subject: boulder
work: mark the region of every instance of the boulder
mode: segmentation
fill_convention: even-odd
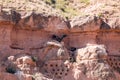
[[[34,62],[31,57],[32,56],[23,56],[18,58],[17,57],[15,64],[16,62],[16,65],[19,69],[25,73],[33,74],[34,70],[34,69],[36,66],[36,62]]]
[[[76,79],[80,80],[81,77],[79,76],[83,75],[87,77],[86,78],[85,80],[107,80],[105,79],[113,80],[115,79],[116,80],[116,78],[111,68],[107,62],[106,63],[107,55],[109,53],[107,53],[104,45],[88,44],[90,45],[88,45],[84,48],[78,49],[76,52],[76,66],[74,67],[75,69],[75,75],[74,73],[75,78],[78,78]]]
[[[77,62],[79,62],[79,60],[86,60],[99,59],[106,59],[107,57],[107,53],[104,45],[100,45],[90,44],[86,44],[88,45],[84,48],[78,49],[76,52],[77,57],[76,58]]]
[[[21,63],[24,67],[25,64],[32,66],[35,66],[36,64],[35,63],[30,56],[22,56],[24,57],[17,58],[16,61],[17,65],[21,65]]]

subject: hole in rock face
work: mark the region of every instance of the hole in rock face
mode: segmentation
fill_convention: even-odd
[[[111,62],[111,65],[113,65],[113,62]]]
[[[57,63],[55,66],[58,67]]]
[[[71,51],[75,51],[77,49],[75,47],[71,47],[70,49]]]
[[[65,77],[67,74],[68,73],[65,73]]]
[[[72,60],[72,57],[70,57],[70,60]]]
[[[57,71],[60,71],[58,68]]]
[[[120,67],[120,62],[119,65]]]
[[[57,41],[60,42],[61,42],[61,41],[60,37],[56,35],[52,35],[52,39]]]
[[[113,59],[109,58],[110,61]]]
[[[67,69],[67,73],[69,70],[70,69]]]
[[[47,64],[44,65],[47,66]]]
[[[62,72],[60,72],[60,75],[62,75]]]
[[[116,61],[115,66],[117,66],[117,62]]]
[[[55,71],[55,69],[52,69],[52,71]]]
[[[64,69],[61,70],[64,71]]]
[[[51,65],[50,63],[50,67],[53,67],[52,63]]]
[[[65,67],[67,68],[69,66],[66,65]]]
[[[58,75],[58,73],[55,73],[55,75]]]

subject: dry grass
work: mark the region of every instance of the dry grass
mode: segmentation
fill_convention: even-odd
[[[58,14],[65,18],[72,18],[79,15],[88,15],[88,13],[98,14],[98,15],[103,13],[105,10],[109,10],[109,12],[111,8],[111,10],[114,9],[114,12],[118,11],[119,13],[120,7],[120,2],[117,2],[117,0],[116,1],[110,0],[106,1],[108,0],[100,1],[102,0],[94,0],[95,1],[97,2],[94,2],[94,6],[91,1],[93,0],[91,0],[0,0],[0,5],[4,7],[6,9],[12,8],[18,11],[22,11],[27,12],[34,11],[38,13],[46,13],[51,14],[55,13],[53,14]],[[100,5],[98,3],[98,2],[105,5],[100,6],[98,7],[100,8],[95,7],[95,5],[97,6],[96,4]],[[92,13],[92,9],[96,9],[93,11]],[[110,7],[110,9],[106,8],[109,7]]]

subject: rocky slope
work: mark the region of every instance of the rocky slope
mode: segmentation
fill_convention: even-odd
[[[0,16],[0,55],[1,53],[0,62],[0,80],[120,80],[120,64],[119,60],[120,56],[119,57],[120,49],[120,18],[119,0],[112,1],[112,0],[109,1],[110,5],[105,1],[100,1],[96,2],[96,0],[88,2],[79,2],[85,6],[79,9],[84,13],[88,13],[90,14],[79,15],[74,18],[67,16],[59,14],[62,13],[57,6],[58,1],[54,4],[51,4],[51,2],[45,3],[46,0],[31,0],[26,2],[26,0],[18,1],[15,2],[10,0],[9,3],[6,1],[2,1]],[[68,7],[73,6],[72,8],[74,8],[73,4],[78,5],[77,0],[70,0]],[[107,10],[109,5],[112,10]],[[31,7],[29,11],[26,6]],[[106,5],[104,8],[99,6]],[[20,10],[23,7],[27,9]],[[111,13],[113,9],[115,12]],[[92,4],[96,4],[93,7]],[[38,10],[34,10],[35,7]],[[71,2],[74,2],[72,5]],[[18,6],[15,4],[19,4]],[[66,6],[63,7],[66,8]],[[97,8],[100,7],[100,9]],[[72,15],[72,13],[69,14]]]

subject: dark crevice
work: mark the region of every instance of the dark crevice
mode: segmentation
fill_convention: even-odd
[[[104,29],[102,30],[106,29],[110,29],[110,27],[107,23],[106,24],[103,20],[102,23],[100,27],[100,29]]]
[[[21,17],[21,15],[15,11],[13,10],[11,10],[11,15],[12,21],[16,24],[20,21]]]
[[[14,46],[10,46],[10,48],[15,49],[24,50],[24,48],[22,48]]]
[[[57,41],[60,42],[66,37],[68,36],[65,34],[60,37],[56,35],[52,35],[52,39]]]

